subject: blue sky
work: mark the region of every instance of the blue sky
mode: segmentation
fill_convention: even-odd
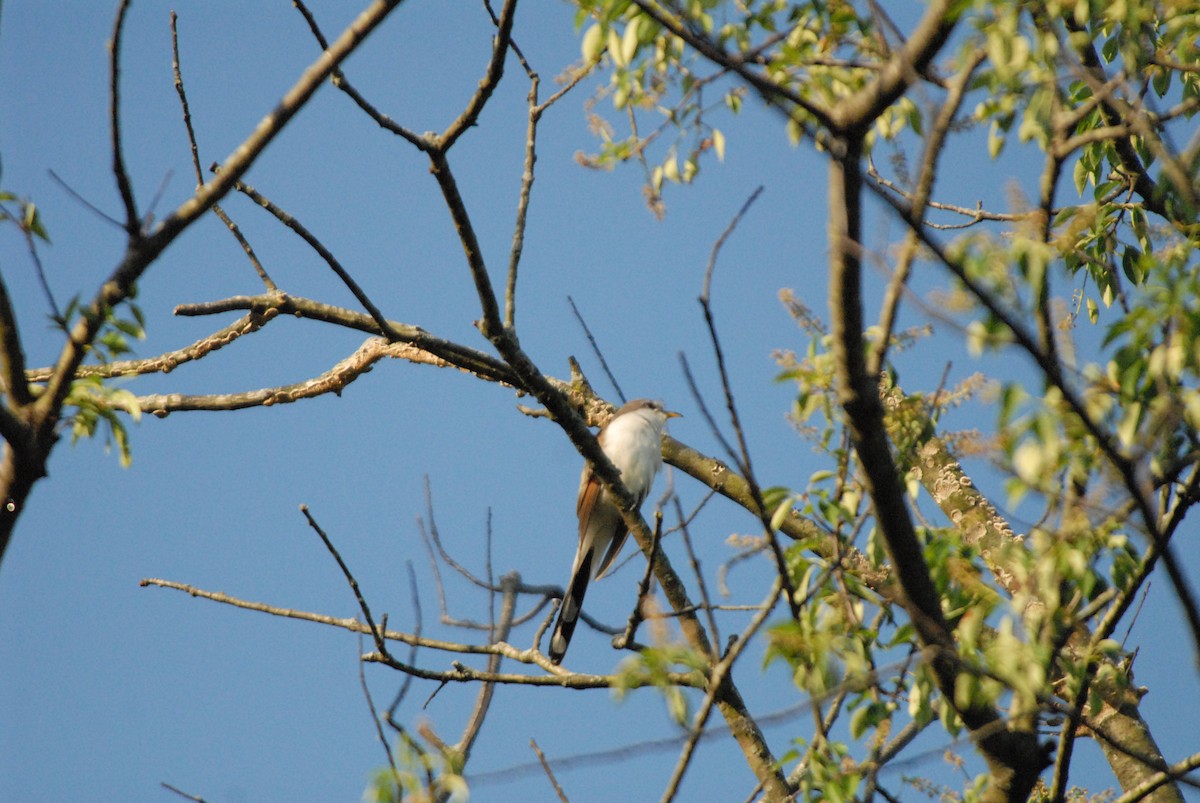
[[[452,371],[383,361],[338,397],[231,413],[182,413],[132,426],[134,465],[125,471],[99,441],[60,445],[17,530],[0,572],[0,793],[4,800],[171,800],[161,781],[214,801],[356,800],[383,757],[358,683],[358,639],[342,631],[264,616],[137,584],[142,577],[160,577],[286,607],[354,617],[358,609],[338,570],[297,509],[305,503],[334,540],[375,610],[399,628],[414,621],[406,563],[417,570],[426,634],[466,638],[441,625],[416,517],[425,515],[424,478],[429,477],[438,527],[448,548],[478,573],[484,570],[484,532],[490,515],[495,574],[516,570],[531,583],[563,583],[574,551],[574,505],[580,458],[554,426],[518,414],[514,393]],[[671,432],[702,452],[720,453],[686,387],[677,356],[685,351],[706,395],[719,391],[697,298],[712,243],[757,185],[766,191],[721,253],[713,302],[759,473],[767,483],[801,487],[822,464],[785,420],[793,390],[775,382],[774,351],[808,345],[775,297],[791,287],[816,311],[824,313],[825,181],[821,157],[788,145],[777,119],[753,106],[726,124],[726,162],[707,161],[698,187],[667,191],[668,216],[657,222],[641,201],[638,169],[595,173],[576,164],[575,152],[595,147],[581,106],[595,85],[584,85],[545,116],[519,289],[518,325],[523,347],[547,372],[566,378],[568,355],[578,356],[598,390],[613,396],[566,301],[575,299],[627,394],[660,397],[685,414]],[[326,85],[246,177],[323,239],[388,317],[487,350],[472,324],[480,313],[459,245],[423,156],[366,119],[337,91]],[[120,208],[109,170],[105,46],[114,10],[106,3],[10,2],[0,17],[0,145],[4,188],[36,199],[54,243],[41,253],[59,302],[91,291],[120,257],[124,238],[50,180],[51,169],[80,195],[114,216]],[[159,217],[187,197],[194,182],[171,73],[168,10],[178,11],[183,68],[204,166],[230,153],[317,54],[305,24],[288,3],[135,3],[123,52],[125,152],[138,200],[145,206],[165,182]],[[410,1],[346,65],[347,76],[380,108],[414,131],[440,130],[458,113],[483,71],[492,31],[479,3]],[[542,692],[502,687],[469,769],[484,774],[532,762],[531,737],[553,759],[678,734],[653,691],[613,704],[608,692]],[[240,248],[210,215],[173,245],[139,285],[149,338],[136,346],[141,357],[184,346],[233,319],[174,317],[173,306],[262,291]],[[327,369],[362,343],[360,335],[301,320],[279,320],[200,362],[129,384],[134,392],[231,392],[300,381]],[[450,154],[496,283],[506,266],[523,156],[527,82],[513,61],[480,122]],[[1186,743],[1200,694],[1194,672],[1176,672],[1175,602],[1166,587],[1153,588],[1132,640],[1142,644],[1138,680],[1153,689],[1142,707],[1164,745]],[[354,308],[350,294],[300,241],[243,198],[225,204],[283,291]],[[573,802],[640,799],[661,793],[675,755],[643,748],[636,757],[563,771],[560,778]],[[540,0],[520,8],[515,37],[543,79],[543,98],[580,51],[568,5]],[[45,365],[60,347],[27,257],[11,231],[0,232],[0,266],[17,307],[30,365]],[[706,745],[684,791],[688,799],[741,800],[754,784],[742,758],[723,741]],[[448,741],[456,741],[477,690],[449,686],[426,704],[429,690],[417,687],[398,712],[405,723],[427,720]],[[943,183],[956,202],[1004,204],[1004,176],[1037,168],[1011,158],[998,166],[959,161]],[[971,364],[946,331],[937,350],[904,365],[906,382],[933,387],[950,359],[958,378],[978,369],[1022,375],[1020,362]],[[729,505],[714,503],[695,536],[707,572],[734,554],[725,536],[756,531],[754,521]],[[748,662],[740,683],[755,713],[785,710],[803,700],[778,667],[758,672]],[[639,571],[637,562],[593,589],[587,610],[609,622],[624,619]],[[552,799],[545,777],[531,770],[503,782],[480,779],[474,800]],[[589,671],[608,671],[617,662],[604,637],[581,629],[568,660]],[[483,618],[487,600],[459,582],[448,589],[453,615]],[[732,573],[734,594],[757,601],[769,568],[761,563]],[[402,680],[389,669],[365,668],[376,703],[386,705]],[[330,36],[352,16],[351,3],[312,4]],[[1086,754],[1077,782],[1106,786],[1107,769]],[[961,786],[936,755],[904,772],[933,774]],[[900,228],[874,213],[872,246],[883,247]],[[792,728],[776,725],[766,731],[778,755],[786,751]],[[675,477],[686,508],[704,496],[692,481]]]

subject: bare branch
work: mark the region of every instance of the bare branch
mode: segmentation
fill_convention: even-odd
[[[154,373],[169,373],[182,364],[198,360],[228,345],[242,336],[255,332],[278,315],[278,308],[268,308],[261,311],[254,311],[240,318],[233,323],[183,348],[149,358],[116,361],[102,364],[80,366],[76,376],[82,377],[95,376],[106,378]],[[30,382],[45,382],[51,377],[53,369],[46,367],[27,370],[26,379]]]
[[[410,593],[413,609],[413,633],[414,643],[410,645],[409,664],[415,664],[423,626],[422,615],[422,608],[418,591],[415,571],[411,561],[406,561],[406,567],[409,579]],[[395,714],[411,686],[413,679],[411,675],[406,675],[385,715],[385,719],[392,728],[402,732],[402,728],[395,722]],[[386,632],[386,621],[381,624]]]
[[[175,313],[184,316],[200,316],[239,310],[261,310],[274,309],[281,313],[337,325],[375,335],[384,335],[370,316],[343,308],[304,298],[282,294],[268,294],[259,296],[236,296],[217,301],[176,306]],[[504,363],[480,351],[434,336],[417,326],[389,321],[389,328],[405,343],[417,350],[413,352],[404,351],[406,359],[436,365],[456,367],[486,380],[514,387],[516,379]],[[419,352],[425,353],[426,357],[421,357]]]
[[[618,649],[633,649],[634,641],[637,630],[644,618],[644,610],[650,590],[650,586],[654,564],[660,552],[660,545],[662,533],[662,522],[663,518],[661,510],[657,510],[655,514],[655,526],[653,534],[653,546],[642,578],[638,584],[634,605],[623,633],[613,639],[613,648]]]
[[[689,562],[696,580],[702,603],[702,607],[707,619],[709,631],[712,635],[714,643],[721,644],[720,630],[714,614],[715,609],[712,603],[699,561],[693,548],[688,525],[688,520],[685,516],[678,495],[673,495],[672,500],[679,523],[678,528],[688,556]],[[711,498],[713,492],[709,492],[702,504]]]
[[[138,397],[136,403],[139,411],[162,418],[173,412],[205,410],[233,410],[290,403],[331,393],[339,395],[349,384],[368,371],[380,359],[387,356],[400,357],[415,362],[430,362],[438,365],[428,355],[406,344],[388,344],[380,338],[371,338],[365,342],[352,354],[318,376],[295,384],[234,393],[197,395],[177,394],[156,394]],[[119,401],[113,401],[113,408],[132,412],[132,406]]]
[[[161,786],[168,791],[169,791],[194,803],[207,803],[203,797],[192,795],[166,782],[161,782]]]
[[[464,765],[469,758],[472,748],[482,728],[494,695],[495,684],[485,682],[480,691],[470,717],[461,737],[454,749],[462,758]],[[489,640],[493,642],[506,642],[513,624],[519,585],[519,576],[511,574],[502,578],[501,612],[497,625]],[[486,671],[491,674],[498,673],[503,657],[495,653],[488,659]]]
[[[392,770],[393,778],[398,778],[398,771],[391,748],[389,744],[365,677],[364,663],[360,661],[358,665],[358,675],[360,686],[367,704],[371,718],[381,745],[385,752],[386,759]],[[362,652],[363,639],[360,633],[359,638],[359,651]],[[397,782],[397,791],[399,791],[398,780]],[[386,627],[386,620],[382,626]],[[399,795],[397,799],[403,796]]]

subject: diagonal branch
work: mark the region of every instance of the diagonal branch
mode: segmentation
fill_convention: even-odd
[[[504,65],[510,45],[517,0],[506,0],[496,23],[497,32],[494,38],[492,53],[484,75],[463,112],[447,128],[437,139],[437,148],[443,151],[448,150],[465,131],[474,125],[503,75]]]
[[[386,115],[380,112],[353,87],[340,69],[335,69],[331,76],[331,81],[335,87],[344,93],[381,128],[401,137],[423,151],[427,146],[425,139],[400,125]],[[323,50],[328,50],[329,44],[315,18],[302,0],[293,0],[293,4],[305,19],[314,37]]]
[[[302,239],[322,258],[370,315],[386,338],[392,342],[403,339],[392,327],[378,308],[343,267],[338,259],[325,247],[323,243],[295,218],[261,194],[252,186],[239,181],[236,186],[237,190],[244,194],[271,214],[285,226],[290,229]]]

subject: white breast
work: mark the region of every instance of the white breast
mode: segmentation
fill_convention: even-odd
[[[642,499],[648,494],[656,474],[662,464],[661,453],[662,423],[659,417],[649,410],[637,410],[614,419],[605,430],[603,449],[613,463],[621,472],[623,482],[635,497]]]

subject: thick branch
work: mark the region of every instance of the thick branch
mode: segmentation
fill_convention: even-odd
[[[365,342],[352,354],[318,376],[295,384],[235,393],[194,395],[180,394],[157,394],[137,397],[137,410],[163,418],[175,411],[225,411],[290,403],[331,393],[338,395],[357,378],[371,370],[374,364],[384,357],[391,357],[443,367],[452,365],[408,343],[389,343],[381,338],[371,338]],[[113,408],[132,412],[133,405],[113,401]]]
[[[305,298],[283,294],[268,294],[257,296],[236,296],[212,302],[176,306],[175,313],[182,316],[200,316],[239,310],[262,312],[269,310],[298,317],[325,322],[374,335],[386,336],[376,321],[369,315]],[[480,351],[435,336],[420,327],[389,320],[388,327],[394,337],[399,341],[413,346],[439,359],[488,381],[515,387],[516,379],[504,363]]]
[[[904,603],[922,644],[933,648],[932,665],[941,690],[948,700],[956,700],[957,663],[954,659],[954,637],[946,621],[905,501],[903,484],[891,456],[879,393],[878,376],[867,372],[863,334],[861,272],[861,139],[846,140],[844,158],[830,160],[830,303],[839,396],[864,473],[864,483],[874,505],[876,520],[904,595]],[[994,707],[981,703],[959,705],[959,715],[972,733],[990,767],[992,778],[985,799],[1000,801],[1026,798],[1046,763],[1033,730],[1008,730]]]
[[[953,3],[949,0],[935,0],[928,4],[922,17],[902,48],[893,51],[890,58],[877,75],[864,89],[831,110],[831,125],[834,130],[855,137],[864,135],[883,111],[903,95],[927,68],[946,43],[957,21],[957,14],[952,12]]]
[[[25,376],[25,358],[15,315],[7,289],[7,285],[0,275],[0,380],[3,384],[2,390],[8,396],[6,407],[14,412],[30,403],[32,399]]]
[[[77,372],[78,377],[96,376],[103,378],[160,373],[169,373],[182,364],[198,360],[228,345],[241,336],[255,332],[278,314],[278,309],[272,307],[261,311],[256,310],[225,327],[185,347],[150,358],[117,361],[95,365],[82,365]],[[30,369],[25,376],[29,382],[45,382],[51,377],[53,368]]]

